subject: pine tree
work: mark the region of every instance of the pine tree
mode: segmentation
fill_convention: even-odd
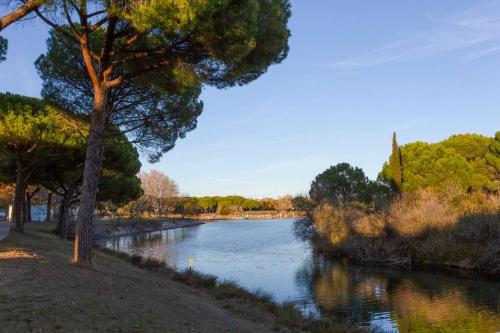
[[[194,106],[197,114],[201,113],[202,102],[197,98],[205,86],[220,88],[245,85],[263,75],[271,65],[280,63],[287,57],[290,32],[287,26],[291,11],[290,0],[248,0],[240,1],[199,0],[118,1],[90,0],[73,1],[55,1],[49,15],[37,10],[37,15],[52,28],[57,37],[51,41],[63,41],[60,54],[70,53],[76,56],[70,63],[77,75],[67,82],[61,81],[50,86],[63,94],[57,99],[69,101],[72,109],[81,107],[90,117],[90,124],[75,236],[74,263],[92,265],[92,227],[103,160],[103,143],[109,125],[115,126],[130,136],[137,134],[132,141],[147,138],[149,148],[155,151],[148,156],[153,163],[173,147],[178,135],[172,137],[170,129],[162,124],[175,124],[170,117]],[[86,97],[75,101],[71,96],[74,90]],[[187,131],[174,130],[183,138]],[[144,122],[144,113],[153,116]],[[54,56],[59,64],[62,59]],[[55,70],[62,71],[58,65]],[[194,129],[194,123],[188,130]]]
[[[489,166],[492,171],[493,178],[493,182],[490,190],[495,191],[500,191],[500,131],[497,131],[494,138],[492,138],[489,147],[489,152],[485,154],[485,158]]]
[[[394,189],[399,194],[402,190],[402,172],[401,153],[397,141],[396,137],[396,133],[394,131],[392,141],[392,153],[389,160],[390,168],[392,176],[391,182]]]

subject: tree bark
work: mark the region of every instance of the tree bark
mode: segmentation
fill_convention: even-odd
[[[16,183],[14,204],[15,222],[15,230],[18,232],[24,232],[24,221],[25,199],[25,194],[27,186],[25,177],[21,163],[17,162],[16,179]]]
[[[0,18],[0,31],[7,27],[9,25],[15,22],[24,17],[31,12],[36,9],[40,6],[41,1],[37,0],[28,0],[21,6]]]
[[[91,118],[90,131],[87,144],[81,196],[75,235],[75,241],[73,263],[92,265],[92,225],[95,209],[96,197],[103,159],[103,146],[104,132],[106,120],[106,109],[108,97],[108,89],[103,82],[102,86],[94,87],[94,103]]]
[[[24,219],[24,223],[32,222],[32,211],[31,213],[32,198],[40,191],[40,187],[36,187],[31,193],[28,188],[26,191],[25,206],[25,211],[23,219]]]
[[[57,228],[57,232],[62,239],[68,239],[69,224],[68,217],[69,211],[71,204],[71,200],[74,194],[75,187],[74,185],[70,185],[64,194],[60,206],[59,219]]]
[[[53,193],[49,191],[48,190],[47,196],[46,213],[46,217],[45,221],[48,222],[52,220],[52,197]]]
[[[31,197],[29,191],[27,191],[26,194],[26,200],[25,204],[26,210],[26,214],[24,219],[25,223],[32,222],[31,205]]]

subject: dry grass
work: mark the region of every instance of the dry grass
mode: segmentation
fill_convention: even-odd
[[[393,202],[389,209],[387,225],[395,230],[400,236],[416,236],[424,232],[425,230],[433,228],[437,231],[441,230],[445,230],[458,222],[459,212],[450,203],[446,198],[438,195],[432,191],[428,190],[414,195],[405,195]]]
[[[70,264],[73,243],[63,241],[41,229],[43,225],[29,225],[25,234],[12,233],[6,241],[0,243],[0,252],[9,259],[0,258],[0,332],[249,332],[261,332],[290,331],[274,319],[272,315],[250,303],[235,302],[234,308],[225,308],[223,303],[202,288],[194,288],[173,279],[168,275],[161,272],[162,266],[152,261],[133,260],[139,267],[108,253],[95,252],[94,267],[86,268]],[[248,315],[243,311],[237,312],[238,304],[259,314],[259,318]]]
[[[313,333],[334,332],[364,332],[364,330],[327,320],[320,320],[310,317],[305,316],[291,303],[286,302],[281,304],[274,302],[272,295],[261,290],[251,292],[242,287],[238,283],[231,281],[219,281],[216,277],[190,270],[176,271],[166,265],[164,262],[153,259],[147,259],[137,256],[131,256],[127,254],[103,248],[100,251],[117,257],[144,269],[168,276],[175,281],[180,282],[188,286],[207,292],[218,300],[224,308],[229,309],[234,312],[256,320],[261,320],[267,316],[271,316],[275,320],[274,329],[279,331],[285,328],[290,332],[309,332]]]
[[[320,204],[312,213],[312,218],[315,229],[320,237],[318,243],[321,250],[334,255],[344,255],[359,261],[376,262],[409,266],[413,263],[442,265],[473,269],[495,275],[500,274],[500,194],[466,193],[451,188],[443,194],[427,190],[411,195],[404,195],[394,200],[385,212],[369,213],[353,209],[339,209],[327,203]]]
[[[9,259],[32,258],[36,258],[38,256],[34,253],[31,253],[26,251],[22,249],[11,249],[4,251],[0,251],[0,260]]]

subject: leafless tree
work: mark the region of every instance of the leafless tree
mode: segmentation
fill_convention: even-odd
[[[144,200],[147,206],[151,207],[154,214],[160,217],[164,214],[167,214],[170,207],[171,200],[179,195],[179,190],[176,183],[162,172],[155,170],[151,170],[149,173],[145,172],[140,173],[139,176],[144,193],[142,200]]]

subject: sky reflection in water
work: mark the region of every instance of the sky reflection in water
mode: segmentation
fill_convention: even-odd
[[[476,278],[462,278],[444,274],[424,272],[410,272],[394,269],[367,267],[349,264],[345,261],[327,260],[314,254],[308,243],[297,241],[292,230],[293,220],[280,221],[217,222],[183,229],[166,230],[134,236],[127,236],[105,242],[107,247],[126,252],[160,259],[181,270],[187,268],[189,257],[194,259],[193,269],[216,276],[223,280],[233,280],[250,290],[262,289],[273,294],[277,301],[293,301],[305,312],[370,327],[376,327],[388,332],[446,331],[459,332],[500,332],[500,283]]]

